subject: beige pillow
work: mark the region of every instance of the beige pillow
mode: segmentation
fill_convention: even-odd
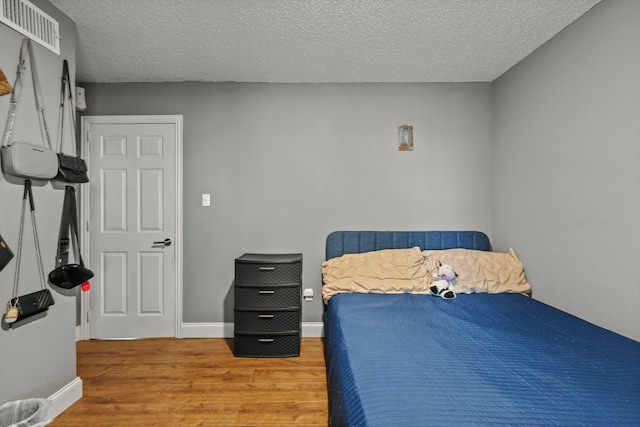
[[[359,276],[381,279],[408,279],[423,278],[426,273],[422,255],[419,246],[407,249],[389,249],[362,253],[348,254],[325,261],[322,265],[323,276],[325,283],[338,279]]]
[[[434,250],[426,250],[422,252],[425,260],[425,264],[430,275],[436,270],[438,261],[452,266],[458,275],[458,280],[453,282],[456,293],[522,293],[527,294],[531,293],[531,288],[525,277],[523,266],[511,247],[507,253],[502,253],[462,249]]]
[[[407,249],[393,249],[354,254],[348,254],[325,261],[322,265],[323,281],[324,286],[322,290],[325,303],[334,295],[338,293],[428,293],[429,291],[426,285],[426,276],[427,272],[423,257],[419,247]]]

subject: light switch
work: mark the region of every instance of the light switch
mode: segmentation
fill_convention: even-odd
[[[206,206],[205,207],[212,205],[211,204],[210,194],[202,194],[202,206]]]

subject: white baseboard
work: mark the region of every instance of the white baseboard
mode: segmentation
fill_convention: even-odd
[[[324,337],[324,322],[302,322],[302,337]]]
[[[76,377],[75,379],[53,394],[48,398],[52,403],[51,413],[50,414],[52,419],[58,416],[77,401],[83,396],[83,382],[80,377]]]
[[[218,322],[214,323],[183,323],[181,327],[181,338],[228,338],[233,337],[234,326],[233,323],[227,323]]]
[[[234,331],[234,323],[229,323],[217,322],[215,323],[183,323],[181,327],[181,338],[232,338]],[[323,337],[323,322],[302,322],[302,337]]]

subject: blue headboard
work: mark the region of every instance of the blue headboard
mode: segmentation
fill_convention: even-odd
[[[393,249],[410,248],[418,245],[422,250],[431,249],[435,250],[442,249],[460,248],[490,251],[491,247],[488,236],[482,232],[476,231],[334,231],[327,237],[326,246],[326,260],[349,253],[359,253],[385,249]]]

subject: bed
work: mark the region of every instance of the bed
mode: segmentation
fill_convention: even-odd
[[[591,324],[520,293],[463,293],[451,300],[420,293],[374,293],[345,292],[332,295],[324,307],[325,349],[331,426],[373,426],[556,425],[640,426],[640,343]],[[328,235],[326,246],[326,260],[341,259],[344,255],[418,247],[422,251],[461,248],[473,251],[492,251],[488,237],[480,232],[401,232],[341,231]]]

